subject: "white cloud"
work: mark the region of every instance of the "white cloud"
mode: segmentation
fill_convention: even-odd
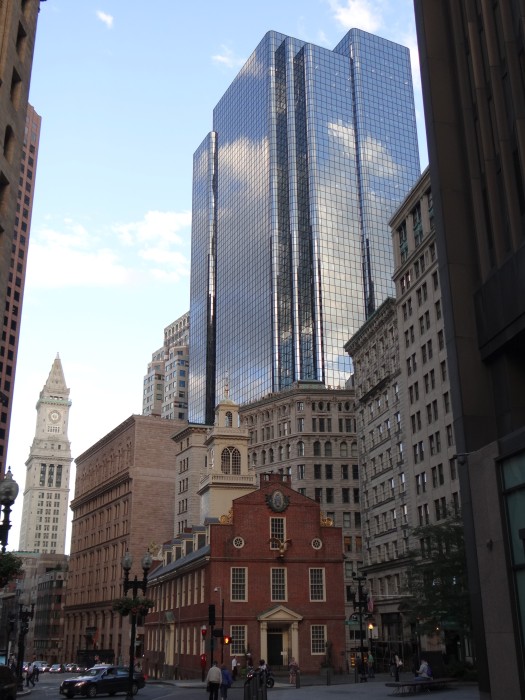
[[[239,68],[245,63],[245,59],[238,57],[234,55],[233,51],[223,44],[221,47],[221,53],[214,55],[211,57],[214,62],[225,66],[229,68]]]
[[[99,9],[96,13],[98,19],[106,25],[108,29],[111,29],[113,25],[114,17],[100,10]]]
[[[341,0],[329,0],[329,5],[336,19],[345,29],[356,28],[372,33],[376,32],[383,24],[382,7],[382,3],[375,0],[346,0],[342,3]]]
[[[159,280],[176,280],[189,276],[189,255],[185,253],[189,249],[191,212],[154,212],[147,212],[141,221],[115,225],[109,231],[97,232],[90,231],[83,224],[67,219],[55,225],[32,230],[28,262],[27,287],[34,289],[44,289],[90,287],[111,287],[131,285],[149,276]]]
[[[178,233],[184,229],[189,229],[191,222],[191,212],[187,211],[181,212],[167,212],[151,211],[146,213],[142,221],[116,225],[114,229],[118,234],[122,242],[127,245],[137,245],[143,243],[155,241],[160,245],[165,246],[182,243],[184,241]]]

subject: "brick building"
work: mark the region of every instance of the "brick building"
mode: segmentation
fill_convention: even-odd
[[[70,567],[65,614],[64,658],[75,660],[78,649],[111,649],[116,660],[128,655],[129,621],[112,612],[112,601],[122,595],[123,572],[121,562],[126,551],[130,551],[136,563],[136,571],[140,574],[140,560],[147,549],[159,549],[160,544],[172,538],[174,525],[173,510],[175,499],[175,461],[176,445],[171,438],[181,423],[148,416],[133,415],[77,458],[75,496],[71,504],[73,514]],[[142,629],[138,630],[139,652],[142,638]]]
[[[259,489],[235,499],[229,513],[207,521],[204,527],[195,528],[178,541],[176,553],[170,550],[165,564],[150,575],[148,594],[155,602],[155,608],[146,619],[145,668],[152,675],[177,673],[184,676],[200,677],[200,654],[207,653],[207,666],[211,659],[208,607],[210,603],[216,604],[216,625],[233,638],[230,647],[216,646],[214,659],[222,657],[227,665],[235,653],[243,664],[249,652],[255,661],[264,657],[272,667],[286,666],[293,655],[304,672],[317,672],[327,660],[336,669],[345,666],[345,609],[341,529],[322,515],[320,504],[292,489],[290,476],[282,474],[261,474]]]

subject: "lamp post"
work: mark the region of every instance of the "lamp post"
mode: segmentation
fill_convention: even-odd
[[[128,550],[122,560],[122,567],[124,571],[123,591],[125,596],[131,589],[133,594],[133,598],[137,597],[139,589],[146,595],[147,583],[147,575],[153,560],[151,555],[148,551],[142,558],[141,564],[143,571],[143,577],[140,582],[135,574],[133,581],[129,579],[129,574],[134,560]],[[136,610],[131,610],[131,622],[129,656],[128,688],[127,695],[129,699],[133,698],[134,670],[137,618],[138,614]]]
[[[363,584],[366,580],[366,577],[353,572],[352,576],[353,580],[357,582],[357,594],[354,592],[354,611],[356,611],[359,618],[360,648],[361,664],[361,682],[366,682],[367,679],[365,673],[364,653],[363,636],[363,614],[367,604],[367,591],[363,588]]]
[[[19,604],[19,611],[18,616],[19,626],[18,647],[17,670],[17,678],[18,692],[23,692],[24,688],[23,669],[23,665],[25,650],[25,638],[29,629],[29,621],[33,619],[34,609],[35,606],[33,602],[30,609],[26,608],[23,604]]]
[[[221,608],[221,627],[224,635],[224,600],[222,596],[222,589],[220,586],[216,586],[214,589],[215,592],[219,592]],[[224,643],[221,646],[221,666],[224,661]]]
[[[2,553],[5,553],[8,540],[8,533],[11,527],[10,517],[11,509],[17,496],[19,491],[19,486],[12,476],[10,466],[3,479],[0,480],[0,503],[2,507],[2,512],[3,518],[0,524],[0,542],[2,546]]]

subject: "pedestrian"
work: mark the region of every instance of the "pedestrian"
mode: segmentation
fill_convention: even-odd
[[[375,677],[374,670],[374,658],[371,652],[371,650],[368,654],[368,672],[369,678],[373,678]]]
[[[230,672],[224,664],[221,667],[221,673],[220,696],[222,699],[226,700],[227,696],[227,690],[231,687],[232,683],[232,676]]]
[[[290,662],[289,665],[289,683],[292,684],[296,684],[297,671],[298,672],[299,671],[299,667],[294,657],[292,657]]]
[[[222,677],[221,670],[218,666],[215,660],[208,672],[206,679],[206,687],[209,694],[209,700],[218,700],[219,689],[221,684]]]
[[[34,688],[35,685],[34,674],[34,664],[32,661],[28,666],[28,668],[26,674],[26,687],[30,687],[30,682]]]
[[[38,682],[39,680],[40,667],[39,663],[36,662],[36,656],[33,661],[33,677],[34,681]]]
[[[231,672],[232,678],[232,682],[236,680],[238,671],[238,661],[236,656],[234,655],[231,662],[231,668],[232,668]]]
[[[395,681],[399,683],[400,677],[399,675],[401,671],[403,666],[403,662],[397,654],[395,654],[394,657],[394,669]]]

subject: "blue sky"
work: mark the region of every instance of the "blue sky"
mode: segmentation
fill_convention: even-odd
[[[152,353],[162,344],[164,327],[189,309],[192,155],[212,126],[212,110],[245,61],[268,30],[274,30],[332,49],[350,27],[358,27],[405,45],[411,49],[422,169],[427,161],[412,0],[266,0],[260,3],[243,0],[207,0],[197,3],[175,0],[51,0],[41,3],[29,100],[42,117],[42,125],[8,460],[22,491],[25,481],[25,466],[36,425],[35,404],[58,351],[72,398],[69,429],[73,457],[79,455],[133,413],[142,413],[142,380]],[[18,546],[22,494],[15,505],[9,549]],[[74,494],[74,470],[70,496]]]

